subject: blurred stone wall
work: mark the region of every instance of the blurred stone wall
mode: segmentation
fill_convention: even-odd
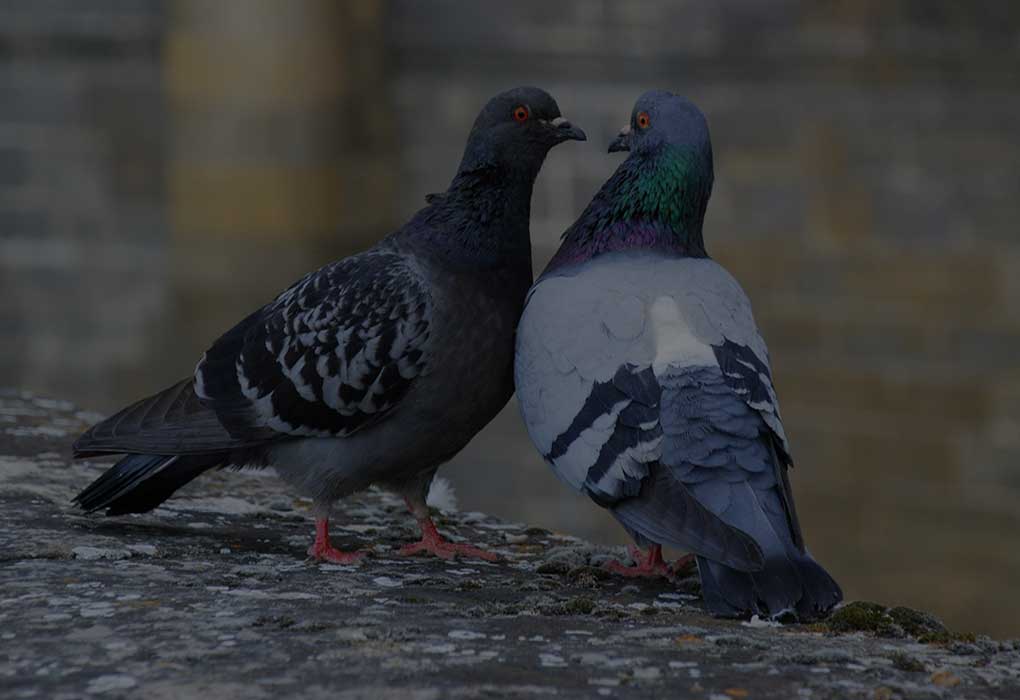
[[[126,383],[125,368],[136,367],[152,345],[147,331],[166,298],[162,257],[166,244],[163,169],[166,115],[160,80],[161,37],[163,26],[162,3],[152,0],[127,3],[110,0],[8,0],[0,4],[0,385],[30,387],[71,395],[88,402],[91,396],[110,396],[112,386]]]
[[[785,421],[798,465],[793,477],[809,543],[852,596],[902,601],[939,611],[960,624],[1016,634],[1020,620],[1001,613],[1020,580],[1020,276],[1020,4],[999,2],[528,2],[503,5],[401,0],[391,7],[398,110],[405,139],[405,212],[418,205],[420,193],[445,186],[474,111],[495,90],[530,82],[551,90],[565,114],[588,130],[589,144],[565,144],[551,154],[536,192],[532,232],[543,265],[563,231],[621,159],[604,150],[643,89],[669,87],[695,99],[710,118],[716,162],[716,183],[705,227],[708,248],[746,287],[771,350]],[[456,461],[455,475],[463,495],[479,508],[547,522],[601,539],[623,536],[615,521],[590,516],[593,507],[551,479],[523,439],[514,408]],[[505,456],[516,449],[521,462],[508,469]]]
[[[395,183],[394,117],[384,90],[387,78],[382,1],[336,2],[332,0],[217,0],[169,0],[165,67],[166,87],[173,123],[168,172],[168,201],[173,239],[173,309],[178,321],[167,326],[185,333],[165,340],[179,354],[193,359],[206,349],[211,340],[308,271],[370,245],[395,222],[391,201]]]
[[[147,0],[143,1],[12,0],[0,4],[0,349],[0,386],[25,386],[106,410],[185,376],[214,337],[309,270],[364,247],[386,233],[394,221],[395,158],[394,119],[384,88],[387,78],[382,2],[335,3],[330,0],[254,1]]]

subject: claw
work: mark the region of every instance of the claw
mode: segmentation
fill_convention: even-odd
[[[361,551],[347,552],[334,548],[330,542],[328,527],[328,519],[319,517],[316,521],[316,536],[314,542],[307,551],[308,556],[315,560],[339,564],[350,564],[355,563],[365,556],[365,552]]]
[[[403,556],[411,556],[422,552],[434,555],[442,559],[448,560],[458,556],[482,559],[488,561],[499,561],[499,555],[468,544],[452,543],[443,538],[429,517],[420,521],[422,532],[422,539],[418,542],[406,545],[399,550],[398,555]]]
[[[629,545],[629,551],[635,563],[635,566],[627,566],[616,561],[606,562],[605,568],[614,573],[629,577],[664,577],[671,580],[677,577],[681,572],[685,572],[694,563],[694,556],[689,554],[682,557],[672,564],[667,564],[662,557],[661,545],[652,545],[648,550],[647,554],[634,545]]]

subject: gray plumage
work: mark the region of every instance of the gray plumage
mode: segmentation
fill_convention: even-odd
[[[765,350],[750,313],[750,307],[736,282],[711,259],[664,258],[638,250],[604,255],[584,265],[545,276],[531,291],[519,331],[516,370],[518,399],[530,436],[561,479],[609,508],[627,528],[649,541],[670,544],[706,554],[737,569],[750,570],[762,566],[759,548],[736,524],[696,511],[700,524],[689,522],[693,504],[716,514],[717,499],[701,500],[686,482],[663,506],[685,510],[680,516],[651,517],[647,507],[662,488],[647,488],[662,465],[694,471],[693,463],[669,465],[670,457],[693,445],[698,451],[692,458],[711,461],[707,469],[728,459],[729,436],[713,435],[712,426],[689,425],[690,402],[673,390],[689,367],[718,367],[713,346],[723,346],[726,341]],[[729,434],[757,434],[757,428],[733,406],[723,406],[718,419]],[[758,415],[772,415],[782,431],[772,401],[758,402]],[[740,401],[727,386],[719,401]],[[692,480],[703,481],[713,475],[707,473]],[[698,441],[700,427],[709,434]]]
[[[532,184],[550,147],[585,135],[562,118],[554,99],[537,88],[517,88],[494,97],[476,119],[458,172],[447,192],[434,196],[406,225],[373,248],[309,274],[218,339],[200,360],[193,377],[126,409],[89,430],[74,444],[77,456],[129,452],[127,457],[77,497],[83,508],[117,513],[149,510],[208,467],[236,465],[273,466],[302,493],[313,498],[323,519],[332,501],[377,482],[404,494],[416,515],[427,517],[423,497],[437,467],[458,452],[502,407],[512,393],[513,334],[531,279],[529,219]]]
[[[669,544],[696,553],[708,609],[723,615],[818,616],[842,599],[838,586],[805,550],[787,475],[791,462],[766,348],[753,317],[751,305],[738,283],[705,253],[700,231],[712,180],[711,153],[704,118],[689,101],[656,91],[639,99],[629,134],[626,130],[611,149],[634,151],[565,236],[562,248],[530,292],[518,333],[515,369],[519,405],[532,440],[560,479],[608,509],[640,544]]]

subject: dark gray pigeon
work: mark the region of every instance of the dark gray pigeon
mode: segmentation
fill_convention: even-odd
[[[653,90],[637,100],[630,123],[609,149],[631,153],[564,236],[562,246],[530,292],[518,333],[515,369],[519,404],[532,440],[560,478],[610,511],[649,553],[637,556],[637,567],[613,567],[632,576],[670,573],[661,555],[661,544],[673,545],[696,554],[706,602],[712,613],[729,616],[794,614],[804,620],[825,613],[843,598],[839,587],[805,550],[787,474],[791,459],[770,372],[768,352],[752,316],[751,305],[738,283],[706,254],[701,230],[713,180],[712,153],[706,119],[690,100]]]
[[[349,563],[361,554],[338,551],[329,543],[328,518],[334,501],[376,483],[402,494],[422,529],[422,540],[402,552],[428,551],[444,558],[460,554],[495,559],[482,549],[445,542],[431,521],[424,499],[437,468],[456,454],[504,406],[512,392],[513,335],[532,276],[529,220],[533,183],[550,148],[569,139],[585,140],[584,133],[563,118],[553,97],[538,88],[522,87],[497,95],[482,109],[472,128],[459,169],[446,192],[428,197],[428,206],[375,247],[312,272],[219,338],[200,360],[193,376],[125,409],[90,429],[73,445],[76,457],[123,453],[127,455],[75,498],[82,508],[112,515],[150,511],[191,480],[212,468],[243,465],[272,466],[301,493],[313,499],[317,534],[309,554],[317,559]]]

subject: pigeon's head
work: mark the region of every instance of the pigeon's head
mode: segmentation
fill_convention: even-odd
[[[629,124],[625,126],[609,147],[609,152],[630,151],[637,153],[653,153],[666,146],[674,146],[692,150],[699,153],[710,153],[711,149],[708,125],[705,117],[695,104],[686,98],[661,90],[651,90],[640,96],[634,106]]]
[[[501,93],[490,99],[475,121],[469,137],[460,171],[494,167],[523,173],[535,178],[549,150],[554,146],[568,140],[586,141],[586,134],[562,116],[555,100],[544,90],[534,87],[519,87]]]

